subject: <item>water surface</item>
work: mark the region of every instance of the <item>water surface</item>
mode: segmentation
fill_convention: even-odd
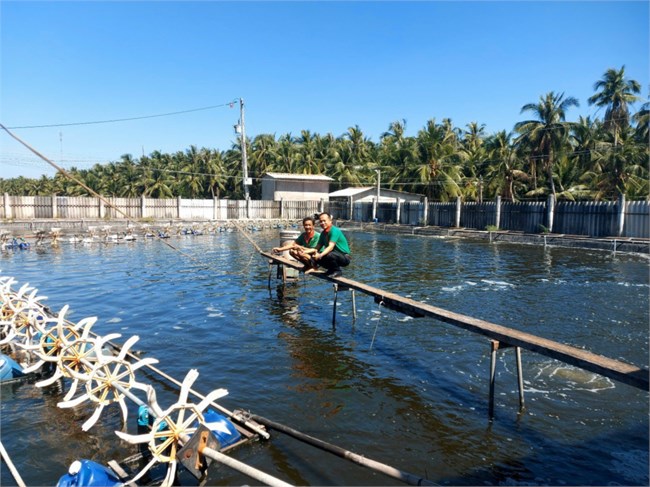
[[[648,485],[648,393],[523,350],[526,408],[519,414],[514,354],[511,349],[498,354],[495,421],[488,421],[489,340],[428,318],[414,319],[383,308],[367,296],[356,294],[357,320],[353,320],[350,292],[339,293],[336,328],[332,327],[332,284],[310,278],[283,286],[273,275],[268,288],[269,266],[240,233],[225,234],[174,238],[170,242],[199,261],[190,259],[155,241],[105,245],[63,244],[59,247],[0,253],[1,273],[36,286],[54,311],[70,303],[72,320],[98,315],[95,332],[141,336],[135,347],[160,360],[160,368],[180,380],[191,367],[200,370],[196,388],[203,392],[225,386],[230,394],[220,402],[230,409],[242,408],[392,466],[449,485]],[[649,268],[646,256],[466,240],[349,232],[354,259],[345,276],[419,301],[559,341],[640,366],[648,366]],[[79,427],[93,409],[62,410],[55,407],[65,391],[24,386],[2,387],[1,440],[28,485],[53,485],[74,459],[90,457],[102,462],[123,456],[128,450],[112,432],[121,427],[120,408],[106,408],[100,424],[84,434]],[[290,483],[302,485],[390,485],[396,482],[275,433],[271,440],[240,448],[234,456]],[[210,485],[251,484],[251,480],[222,466],[211,469]],[[264,250],[278,244],[278,230],[254,233],[253,237]],[[162,383],[153,381],[163,407],[176,400],[176,391]],[[14,482],[3,464],[2,485]]]

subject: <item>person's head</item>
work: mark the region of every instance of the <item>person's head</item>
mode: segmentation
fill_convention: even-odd
[[[314,218],[310,217],[304,217],[302,221],[303,226],[304,230],[308,233],[310,233],[314,230],[315,226],[315,223]]]
[[[319,221],[322,228],[327,231],[332,225],[332,221],[331,216],[328,212],[324,212],[319,215]]]

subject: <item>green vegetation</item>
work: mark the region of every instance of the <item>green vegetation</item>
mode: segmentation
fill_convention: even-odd
[[[566,122],[567,111],[580,104],[576,98],[553,92],[541,96],[538,102],[524,105],[521,111],[532,117],[515,124],[512,132],[501,131],[491,135],[485,134],[485,126],[475,122],[468,124],[465,129],[454,127],[450,119],[430,120],[413,138],[405,135],[405,120],[392,122],[377,144],[368,139],[356,124],[341,136],[313,134],[307,130],[301,131],[300,136],[261,134],[247,141],[249,175],[254,181],[250,191],[251,198],[260,199],[261,177],[267,172],[328,175],[335,180],[331,190],[352,186],[370,186],[376,183],[375,170],[380,170],[382,187],[424,194],[432,201],[450,201],[461,195],[466,201],[486,200],[501,196],[503,200],[544,199],[552,193],[559,200],[613,200],[624,194],[630,199],[647,199],[649,195],[648,102],[632,115],[629,106],[639,101],[640,86],[638,82],[625,79],[624,66],[620,70],[609,69],[594,86],[595,93],[587,103],[605,108],[604,120],[579,117],[577,122]],[[159,198],[220,198],[243,199],[241,160],[241,148],[239,142],[226,151],[191,146],[187,151],[168,154],[155,152],[134,160],[130,154],[123,155],[120,161],[97,164],[90,169],[72,169],[68,171],[95,191],[106,196],[135,197],[142,195]],[[16,195],[87,195],[86,190],[60,173],[56,177],[0,179],[0,192]]]

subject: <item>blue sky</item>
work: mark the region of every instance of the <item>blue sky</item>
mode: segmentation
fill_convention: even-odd
[[[393,120],[407,120],[407,135],[416,135],[429,119],[449,118],[460,128],[473,121],[486,125],[487,134],[510,129],[529,114],[520,114],[522,105],[535,102],[550,90],[578,98],[581,107],[569,110],[567,119],[576,120],[579,115],[604,115],[586,102],[595,84],[608,68],[626,67],[626,76],[641,83],[646,98],[649,90],[649,2],[574,2],[461,2],[207,2],[68,2],[1,1],[0,122],[9,127],[100,121],[147,116],[213,106],[217,108],[170,116],[114,123],[13,130],[15,134],[63,167],[87,168],[97,163],[119,160],[122,154],[184,151],[191,145],[227,150],[235,140],[233,126],[239,119],[238,107],[229,108],[228,101],[244,98],[247,136],[264,133],[300,135],[301,130],[340,136],[355,124],[375,143]],[[54,171],[2,131],[0,135],[0,177],[54,175]]]

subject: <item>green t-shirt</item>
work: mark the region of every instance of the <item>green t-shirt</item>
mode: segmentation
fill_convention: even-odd
[[[299,245],[309,248],[317,248],[320,236],[319,232],[315,232],[313,237],[308,241],[306,239],[306,235],[303,231],[295,241]]]
[[[318,243],[318,250],[328,246],[330,242],[335,242],[335,249],[345,254],[350,254],[350,249],[346,238],[343,233],[338,227],[332,226],[328,232],[323,232],[320,236]]]

